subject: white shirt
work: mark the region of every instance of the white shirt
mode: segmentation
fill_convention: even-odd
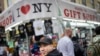
[[[69,37],[65,36],[61,38],[58,42],[57,48],[59,52],[60,51],[63,55],[64,56],[74,56],[74,50],[73,43]]]

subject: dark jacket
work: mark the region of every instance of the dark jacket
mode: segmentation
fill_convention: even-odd
[[[77,41],[72,40],[73,42],[74,48],[74,52],[75,56],[84,56],[84,50],[82,46],[80,45],[79,44]]]
[[[46,56],[63,56],[62,53],[61,53],[56,49],[52,50],[54,51],[49,52]]]
[[[31,51],[33,55],[34,54],[35,56],[35,54],[38,55],[39,55],[39,46],[35,43],[34,42],[33,47]]]

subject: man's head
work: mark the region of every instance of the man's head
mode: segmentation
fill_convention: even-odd
[[[52,39],[51,39],[47,37],[43,37],[45,38],[40,39],[39,43],[38,43],[40,47],[40,51],[43,55],[47,55],[48,53],[54,49]]]
[[[66,28],[65,31],[65,35],[69,36],[67,37],[72,37],[72,29],[70,28]]]

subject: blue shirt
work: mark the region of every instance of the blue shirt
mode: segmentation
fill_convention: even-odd
[[[33,49],[31,51],[33,54],[36,53],[40,52],[39,51],[39,47],[35,42],[33,45]]]

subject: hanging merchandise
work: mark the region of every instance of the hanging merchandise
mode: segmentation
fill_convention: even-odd
[[[1,26],[0,27],[0,34],[3,33],[5,33],[5,27]]]
[[[60,28],[59,25],[58,21],[56,20],[52,20],[53,24],[52,26],[53,28],[53,32],[55,33],[59,33]]]
[[[37,36],[42,35],[44,35],[44,27],[43,29],[44,25],[43,22],[41,20],[37,20],[33,22],[33,26],[35,31],[35,35]]]
[[[12,31],[9,31],[10,38],[12,38]]]
[[[49,34],[53,34],[52,22],[50,18],[49,20],[46,20],[44,21],[45,29],[46,32],[44,33]]]
[[[16,37],[16,31],[15,27],[13,27],[11,33],[12,37]]]
[[[30,36],[31,36],[35,34],[34,31],[33,25],[32,22],[27,23],[25,25],[26,31],[29,37]]]
[[[0,26],[0,38],[3,37],[5,37],[5,27],[4,26]]]
[[[21,38],[26,38],[24,30],[25,28],[25,26],[23,24],[18,26],[19,33]]]
[[[53,34],[57,33],[61,35],[63,32],[63,28],[59,22],[60,21],[54,20],[52,20],[53,33]]]

